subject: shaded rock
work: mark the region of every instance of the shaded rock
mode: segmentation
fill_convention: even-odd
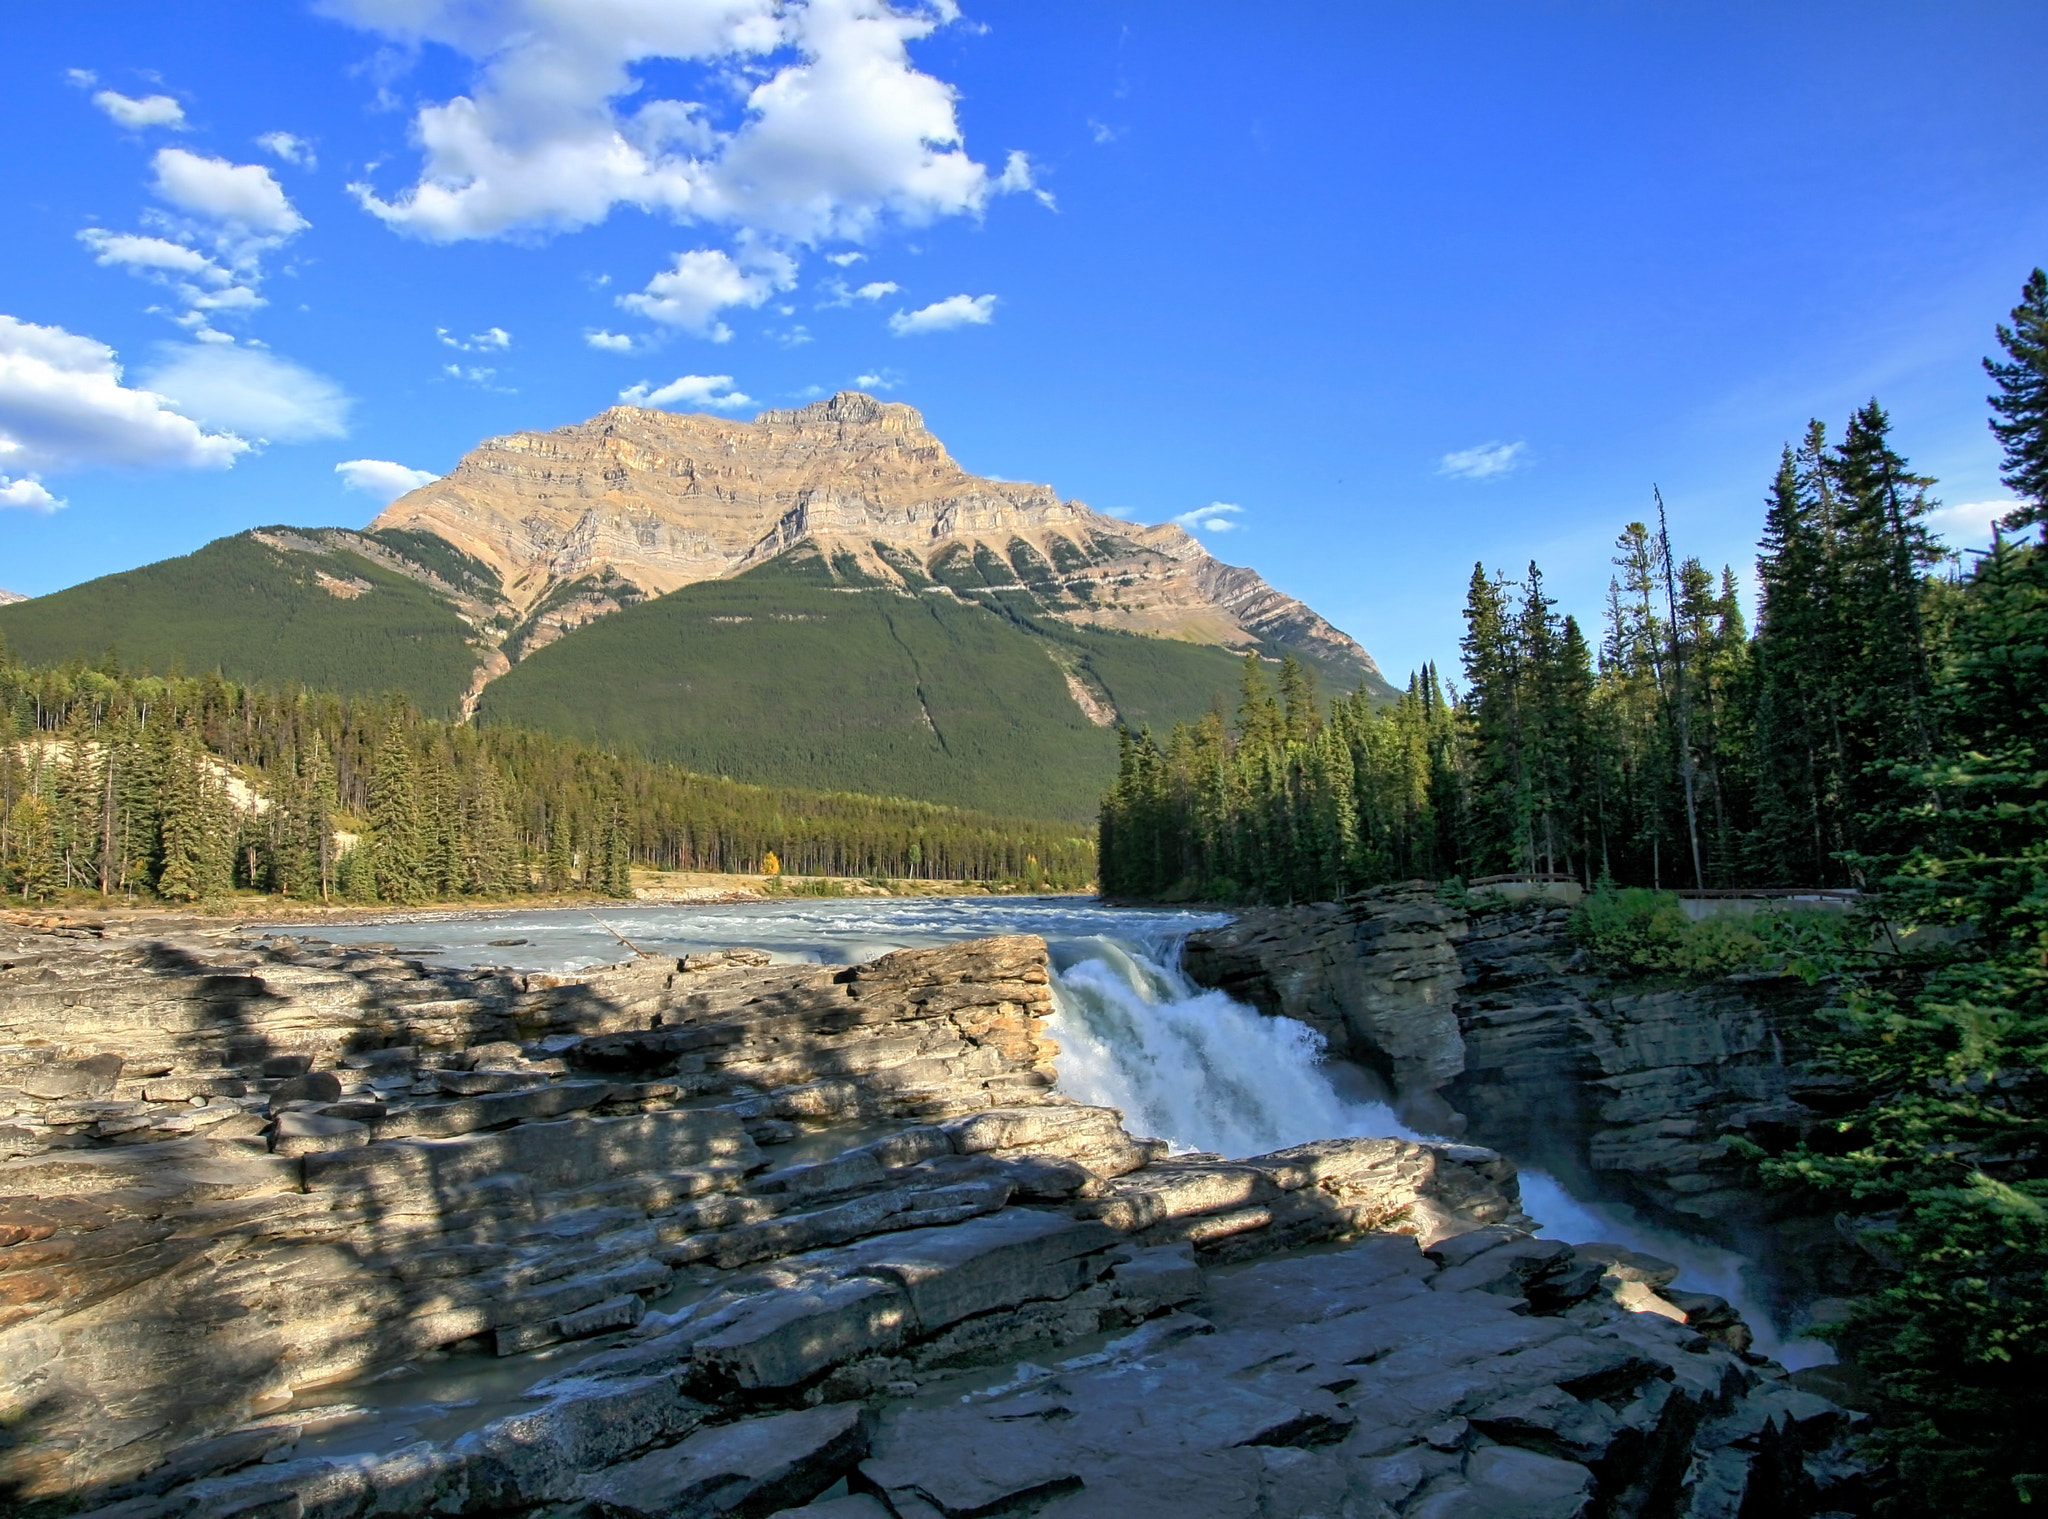
[[[624,1519],[689,1519],[713,1515],[761,1516],[808,1502],[834,1484],[867,1453],[867,1433],[859,1406],[842,1404],[755,1418],[699,1431],[672,1448],[590,1474],[580,1482],[580,1492],[599,1514]]]

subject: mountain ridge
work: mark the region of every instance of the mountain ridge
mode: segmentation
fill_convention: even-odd
[[[1222,563],[1176,524],[1140,525],[1102,514],[1043,485],[973,475],[958,464],[912,406],[847,390],[801,408],[764,410],[751,422],[617,405],[580,424],[483,440],[447,475],[392,502],[369,529],[431,532],[497,572],[508,606],[523,617],[552,597],[553,637],[620,606],[619,593],[638,599],[744,573],[807,542],[879,583],[915,588],[918,581],[954,579],[933,569],[945,560],[991,556],[1036,590],[1046,613],[1064,621],[1242,650],[1271,645],[1303,654],[1347,685],[1385,686],[1377,664],[1356,641],[1249,569]],[[560,598],[564,586],[609,571],[610,592],[581,607]]]

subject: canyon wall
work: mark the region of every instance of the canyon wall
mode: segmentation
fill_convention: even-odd
[[[1778,974],[1734,976],[1707,985],[1652,987],[1597,976],[1567,938],[1568,909],[1546,903],[1455,905],[1413,882],[1364,893],[1339,904],[1243,911],[1231,925],[1193,935],[1183,954],[1187,974],[1268,1012],[1300,1019],[1324,1033],[1331,1049],[1378,1073],[1417,1128],[1466,1133],[1555,1174],[1678,1223],[1736,1233],[1786,1222],[1729,1142],[1735,1135],[1776,1140],[1823,1123],[1847,1096],[1842,1077],[1821,1073],[1811,1063],[1824,991]]]

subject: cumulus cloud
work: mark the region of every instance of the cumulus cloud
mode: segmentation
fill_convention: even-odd
[[[266,167],[240,164],[168,147],[153,158],[156,194],[183,215],[152,211],[144,217],[154,231],[144,234],[89,227],[78,234],[102,266],[117,267],[175,291],[184,310],[173,318],[201,342],[228,343],[233,340],[212,325],[216,318],[246,314],[266,304],[259,291],[263,259],[308,226]]]
[[[843,268],[847,268],[865,259],[867,254],[856,250],[848,250],[825,255],[826,261]]]
[[[130,97],[109,89],[99,91],[92,96],[92,102],[118,124],[132,130],[156,126],[182,130],[187,123],[180,103],[171,97],[159,94],[140,98]]]
[[[1497,478],[1524,466],[1528,462],[1526,442],[1503,443],[1495,439],[1470,448],[1445,454],[1439,462],[1438,473],[1450,477],[1481,481]]]
[[[233,224],[261,236],[287,238],[307,226],[270,171],[261,165],[236,165],[227,160],[195,154],[180,148],[163,148],[153,158],[157,192],[167,203],[211,220]]]
[[[37,480],[32,477],[13,479],[0,474],[0,509],[14,508],[49,513],[65,505],[63,500],[54,496]]]
[[[0,315],[0,467],[23,504],[36,504],[37,493],[20,487],[43,472],[90,465],[129,467],[226,467],[250,446],[232,433],[208,431],[162,393],[122,385],[123,370],[112,348],[89,337]]]
[[[2018,509],[2023,504],[2013,498],[1944,505],[1930,512],[1925,520],[1927,528],[1955,548],[1988,548],[1993,536],[1993,528],[2008,514]]]
[[[889,318],[889,328],[895,335],[904,336],[943,331],[967,325],[986,325],[992,321],[997,298],[993,295],[973,296],[958,294],[910,312],[899,311]]]
[[[472,335],[466,340],[457,337],[445,328],[436,328],[438,339],[446,346],[465,351],[500,351],[510,348],[511,334],[501,327],[493,326],[481,333]]]
[[[894,388],[902,382],[902,377],[893,370],[885,368],[875,372],[864,373],[855,377],[854,383],[856,388],[866,391],[886,391]]]
[[[584,335],[586,344],[591,348],[606,352],[625,353],[633,351],[635,342],[630,335],[615,333],[603,329],[586,331]]]
[[[338,463],[334,468],[346,487],[375,498],[381,507],[416,489],[441,478],[430,471],[411,468],[392,461],[371,459],[357,459]]]
[[[280,160],[308,170],[316,167],[316,159],[311,145],[307,140],[289,132],[275,131],[259,135],[255,140],[257,145]]]
[[[1235,519],[1243,514],[1243,507],[1232,503],[1213,502],[1206,506],[1176,515],[1172,521],[1192,531],[1219,533],[1231,531],[1244,525]]]
[[[664,325],[722,342],[730,338],[731,330],[715,319],[718,312],[733,306],[759,307],[772,295],[795,285],[796,264],[789,256],[768,250],[754,250],[746,268],[720,249],[699,249],[676,255],[674,269],[655,275],[643,291],[619,296],[617,304]]]
[[[1017,155],[995,176],[966,153],[951,86],[912,67],[907,47],[955,18],[948,0],[904,10],[873,0],[701,0],[688,4],[562,4],[557,0],[506,0],[488,7],[447,0],[323,0],[326,11],[408,47],[438,42],[475,61],[471,92],[420,109],[413,126],[424,160],[416,182],[387,199],[368,184],[353,187],[365,208],[399,231],[442,242],[529,230],[563,230],[594,224],[620,204],[803,243],[863,240],[886,217],[912,224],[981,211],[995,194],[1033,189],[1028,161]],[[725,90],[706,90],[706,99],[643,98],[635,66],[664,59],[702,64],[711,80],[747,86],[735,101]]]
[[[754,405],[751,397],[732,389],[732,376],[683,375],[663,387],[651,388],[645,381],[620,392],[618,399],[625,404],[644,407],[665,407],[677,404],[722,409],[735,409]]]
[[[332,380],[264,350],[234,346],[186,345],[173,348],[164,361],[144,376],[153,390],[170,399],[181,411],[206,424],[269,441],[288,443],[345,435],[351,401]]]

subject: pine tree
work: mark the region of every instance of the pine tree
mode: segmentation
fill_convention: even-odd
[[[1998,393],[1987,399],[1996,416],[1989,425],[2004,449],[2004,483],[2023,497],[2025,504],[2003,520],[2006,528],[2019,529],[2039,523],[2048,540],[2048,276],[2036,267],[2023,288],[2021,303],[2011,312],[2011,326],[1997,325],[1997,337],[2009,358],[2005,363],[1984,359],[1985,368],[1999,386]]]
[[[205,897],[214,883],[214,852],[207,837],[209,805],[197,742],[182,732],[171,735],[164,755],[158,819],[159,839],[157,854],[159,862],[155,886],[158,895],[170,901],[193,902]]]
[[[371,832],[369,861],[381,899],[411,904],[427,900],[429,892],[426,830],[422,819],[417,766],[403,724],[395,719],[388,724],[371,775],[369,817]]]

